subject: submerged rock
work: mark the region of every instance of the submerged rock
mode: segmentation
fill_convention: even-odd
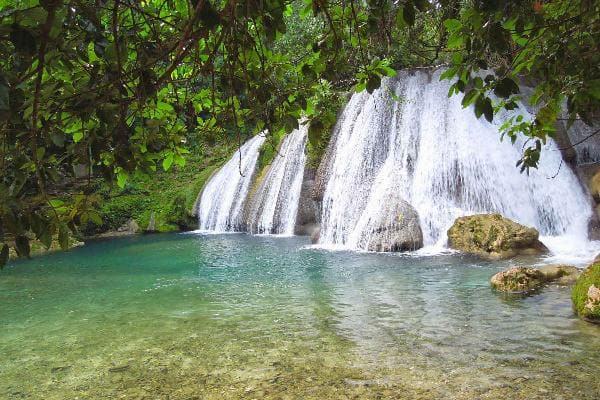
[[[520,254],[535,255],[544,253],[548,250],[538,239],[539,233],[536,229],[519,224],[499,214],[479,214],[457,218],[447,233],[450,247],[468,253],[478,255],[487,259],[503,259],[512,257]]]
[[[579,316],[588,321],[600,324],[600,261],[597,257],[578,278],[573,289],[572,296],[573,303],[575,310]]]
[[[495,274],[491,279],[491,284],[493,288],[500,291],[512,293],[522,293],[537,289],[545,282],[545,278],[541,271],[534,268],[522,267],[512,267],[509,269]]]
[[[423,245],[423,236],[419,221],[419,217],[417,212],[413,206],[404,200],[397,199],[389,202],[379,214],[380,220],[373,223],[374,229],[370,232],[367,249],[370,251],[385,252],[406,251],[420,249]]]
[[[575,266],[567,265],[554,264],[552,265],[546,265],[539,268],[539,270],[544,276],[546,282],[555,282],[560,285],[568,286],[569,285],[574,284],[579,274],[579,272]]]
[[[574,283],[578,273],[577,268],[573,266],[565,265],[548,265],[538,268],[516,266],[496,274],[491,279],[491,286],[497,290],[510,293],[523,293],[538,289],[546,283],[555,282],[561,285],[568,285]]]

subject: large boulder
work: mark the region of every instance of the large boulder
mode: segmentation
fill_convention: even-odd
[[[447,233],[450,247],[468,253],[478,255],[484,258],[496,260],[508,258],[518,255],[533,255],[542,254],[548,250],[538,239],[539,234],[536,229],[519,224],[499,214],[479,214],[457,218]]]
[[[572,296],[573,303],[575,310],[579,316],[588,321],[596,323],[600,323],[600,259],[596,258],[578,278],[573,289]]]
[[[380,216],[379,220],[371,221],[370,225],[373,228],[367,234],[367,250],[381,252],[390,252],[416,250],[423,246],[423,235],[420,226],[418,212],[407,202],[399,198],[392,201],[387,202],[384,208],[378,215]]]
[[[546,283],[555,282],[560,285],[569,285],[575,282],[578,272],[577,267],[566,265],[547,265],[539,268],[516,266],[496,274],[491,279],[491,286],[497,290],[510,293],[526,293],[537,289]]]

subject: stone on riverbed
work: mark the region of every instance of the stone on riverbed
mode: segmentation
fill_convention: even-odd
[[[512,293],[525,293],[536,289],[542,286],[545,281],[544,274],[535,268],[521,267],[513,267],[507,270],[497,273],[491,279],[491,284],[493,288],[500,291]]]
[[[452,226],[448,231],[448,241],[450,247],[468,253],[477,255],[487,259],[497,260],[509,258],[518,255],[540,255],[548,250],[538,239],[539,233],[536,229],[519,224],[499,214],[479,214],[457,218]]]
[[[577,277],[578,272],[576,267],[567,265],[548,265],[539,268],[523,267],[516,266],[496,274],[491,279],[491,284],[496,290],[511,293],[526,293],[537,289],[546,283],[555,282],[561,285],[568,285],[574,283]]]

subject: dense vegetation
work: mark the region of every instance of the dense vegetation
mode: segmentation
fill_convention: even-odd
[[[237,146],[248,136],[267,129],[271,148],[262,149],[261,163],[268,163],[281,136],[298,126],[299,117],[309,124],[309,160],[317,165],[339,106],[349,90],[376,90],[384,76],[394,76],[396,69],[450,63],[446,77],[455,81],[452,92],[464,94],[464,106],[474,104],[475,113],[490,120],[500,108],[514,109],[520,78],[538,86],[532,101],[541,109],[534,121],[514,120],[504,128],[510,138],[523,133],[532,139],[522,158],[523,170],[536,166],[542,141],[552,132],[564,99],[568,105],[566,118],[593,122],[600,100],[600,73],[599,69],[600,5],[592,0],[527,1],[327,0],[92,0],[2,0],[0,10],[0,266],[5,263],[12,245],[20,256],[29,255],[31,238],[48,246],[54,238],[67,247],[69,234],[90,225],[114,225],[98,192],[106,198],[108,190],[103,182],[115,182],[121,190],[132,190],[149,173],[183,167],[190,151],[199,166],[207,150]]]

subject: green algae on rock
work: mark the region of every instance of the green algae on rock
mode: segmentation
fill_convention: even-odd
[[[542,286],[545,281],[545,278],[543,273],[537,269],[525,267],[513,267],[507,270],[497,273],[491,279],[491,284],[494,289],[505,292],[514,293],[525,293],[537,289]]]
[[[556,282],[560,285],[565,286],[574,282],[577,276],[577,267],[566,265],[547,265],[539,268],[516,266],[496,274],[491,279],[491,283],[492,287],[499,291],[511,293],[526,293],[537,289],[547,283]]]
[[[596,258],[579,277],[573,289],[572,297],[574,308],[578,315],[589,322],[600,323],[600,260]]]
[[[535,229],[519,224],[499,214],[478,214],[457,218],[452,226],[448,231],[448,243],[450,247],[468,253],[477,255],[487,259],[497,260],[509,258],[518,255],[535,255],[544,253],[548,249],[538,240],[539,232]]]

